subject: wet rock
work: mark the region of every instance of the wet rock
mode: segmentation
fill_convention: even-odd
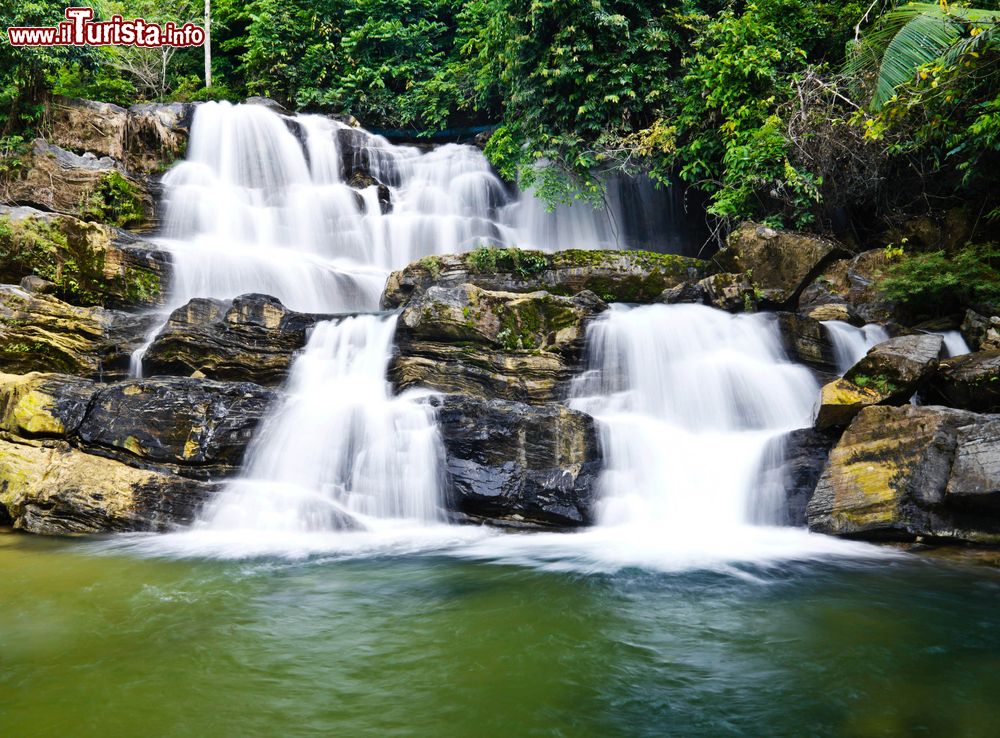
[[[203,473],[225,474],[237,470],[255,430],[275,398],[274,392],[249,382],[233,383],[187,378],[158,378],[124,381],[99,389],[94,396],[78,431],[79,440],[89,451],[110,454],[127,463],[173,464],[200,468]]]
[[[346,183],[351,187],[357,189],[365,189],[368,187],[377,187],[377,198],[381,213],[386,214],[390,213],[392,209],[391,192],[387,186],[378,182],[373,176],[364,172],[357,171],[352,174]]]
[[[660,296],[659,301],[665,304],[709,304],[709,297],[705,286],[702,281],[694,283],[686,282],[681,284],[664,290]]]
[[[979,412],[1000,412],[1000,350],[973,353],[942,360],[937,372],[931,380],[926,399],[931,402]]]
[[[799,302],[801,311],[810,312],[823,306],[845,305],[853,319],[845,321],[857,325],[868,323],[888,323],[894,320],[897,306],[882,295],[880,285],[889,262],[883,249],[863,252],[850,259],[841,259],[832,263],[813,281],[802,292]]]
[[[1000,489],[1000,418],[941,407],[905,405],[901,407],[868,407],[860,412],[834,448],[807,511],[809,529],[830,534],[875,540],[890,539],[911,540],[916,537],[1000,543],[1000,518],[995,514],[996,490]]]
[[[816,427],[822,429],[847,424],[864,406],[880,404],[901,404],[908,401],[927,381],[937,368],[939,360],[945,352],[942,336],[930,334],[917,334],[897,337],[876,345],[840,379],[823,387]]]
[[[57,535],[127,531],[165,531],[191,522],[202,505],[218,489],[214,485],[170,474],[135,468],[114,460],[82,452],[62,441],[14,440],[0,439],[0,509],[5,509],[17,529],[40,534]]]
[[[438,422],[445,449],[449,508],[463,519],[516,526],[572,528],[592,523],[596,493],[595,486],[601,463],[593,418],[560,405],[532,406],[500,400],[485,400],[453,395],[442,398],[438,412]]]
[[[467,284],[456,287],[432,287],[410,302],[399,318],[395,339],[397,351],[389,370],[390,379],[399,391],[418,386],[442,391],[531,402],[541,402],[557,399],[563,386],[574,374],[583,352],[587,319],[606,308],[605,304],[590,293],[582,293],[572,298],[554,296],[542,291],[525,294],[490,291]]]
[[[254,382],[263,385],[275,385],[284,380],[296,352],[306,344],[308,331],[316,321],[327,317],[294,312],[287,309],[274,297],[249,293],[230,301],[197,298],[172,313],[166,324],[147,349],[143,363],[145,374],[188,376],[196,372],[207,378]]]
[[[71,216],[44,212],[33,208],[0,206],[0,282],[16,283],[32,277],[47,284],[31,280],[22,286],[32,292],[51,293],[73,304],[124,307],[154,306],[162,301],[169,272],[169,262],[166,254],[148,242],[135,236],[99,223],[86,222]]]
[[[757,309],[759,291],[745,274],[723,273],[709,276],[698,283],[704,288],[707,300],[706,304],[728,312],[751,312]]]
[[[122,227],[136,227],[152,221],[154,216],[154,201],[144,182],[131,176],[117,161],[108,157],[98,158],[92,154],[78,155],[37,138],[27,155],[20,157],[21,167],[3,182],[2,191],[3,199],[8,202],[71,215],[81,218]]]
[[[729,236],[726,247],[716,255],[715,260],[723,270],[746,275],[760,291],[762,300],[772,307],[794,307],[803,289],[832,261],[848,254],[838,243],[810,235],[776,230],[754,223],[744,223]]]
[[[806,364],[824,373],[836,375],[836,364],[831,343],[821,323],[815,319],[795,313],[779,312],[776,317],[783,347],[790,360]]]
[[[34,371],[57,372],[105,380],[127,376],[132,351],[140,347],[156,318],[151,315],[127,313],[95,307],[75,307],[48,295],[30,294],[16,287],[0,285],[0,371],[22,374]]]
[[[76,432],[82,422],[90,402],[98,386],[93,381],[69,375],[36,373],[21,375],[0,374],[0,430],[24,437],[66,437]]]
[[[663,290],[703,278],[707,270],[707,262],[687,257],[638,251],[601,251],[571,250],[549,253],[484,247],[468,254],[426,257],[390,275],[382,299],[383,308],[391,309],[399,307],[432,286],[452,287],[468,283],[486,290],[521,293],[543,290],[555,295],[570,296],[585,290],[592,292],[606,302],[651,303],[661,301]]]
[[[281,115],[293,115],[290,111],[278,102],[270,98],[262,96],[251,96],[242,101],[246,104],[259,105]]]
[[[777,521],[764,517],[756,521],[763,524],[778,524],[801,527],[806,525],[806,509],[827,463],[830,451],[837,441],[837,434],[817,431],[811,428],[804,428],[792,432],[771,442],[765,452],[765,461],[755,488],[764,491],[778,489],[783,498]],[[767,500],[760,500],[754,509],[767,510]]]

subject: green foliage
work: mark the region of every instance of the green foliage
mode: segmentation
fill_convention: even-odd
[[[918,317],[946,314],[968,305],[1000,306],[1000,246],[994,243],[967,246],[950,255],[942,251],[904,256],[886,267],[887,276],[882,285],[883,293],[892,300],[896,300]]]
[[[538,251],[523,250],[515,248],[500,248],[493,246],[482,246],[477,249],[468,253],[466,257],[466,264],[480,272],[513,271],[524,277],[532,276],[540,273],[548,267],[548,261],[543,253]]]
[[[116,170],[112,170],[103,176],[95,189],[89,194],[81,210],[86,219],[122,227],[136,226],[144,222],[145,214],[141,195],[134,186]]]

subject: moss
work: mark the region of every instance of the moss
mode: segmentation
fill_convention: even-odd
[[[81,212],[84,218],[120,227],[140,226],[145,220],[145,213],[141,194],[136,186],[116,170],[111,170],[103,176],[98,184],[81,205]]]
[[[441,264],[439,258],[432,256],[427,256],[418,260],[419,265],[429,272],[432,277],[437,278],[440,276],[441,270]]]
[[[501,248],[494,246],[483,246],[466,254],[465,262],[468,267],[482,273],[494,273],[500,271],[514,272],[524,277],[529,277],[543,272],[549,266],[549,260],[543,252],[531,250],[523,250],[515,248]]]

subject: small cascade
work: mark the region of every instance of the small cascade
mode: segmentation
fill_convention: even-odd
[[[295,362],[288,381],[287,397],[272,413],[248,450],[243,474],[226,489],[204,515],[200,527],[218,531],[317,532],[353,526],[355,520],[401,519],[427,523],[438,519],[439,469],[442,451],[431,407],[408,396],[394,397],[385,376],[397,317],[365,315],[317,324],[303,353]]]
[[[972,352],[961,333],[956,330],[935,332],[944,338],[945,349],[949,358],[966,354]]]
[[[627,307],[617,305],[588,329],[589,368],[573,385],[571,405],[594,415],[599,421],[606,468],[601,480],[602,507],[599,518],[603,525],[655,527],[667,535],[698,535],[705,530],[735,530],[753,523],[779,523],[780,499],[759,499],[753,484],[770,440],[809,423],[818,386],[807,369],[789,362],[783,353],[776,325],[765,316],[736,316],[706,307],[691,305]]]
[[[871,323],[859,328],[843,321],[822,321],[824,326],[831,341],[838,375],[842,375],[868,353],[870,349],[879,343],[888,340],[890,336],[884,327],[878,324]]]

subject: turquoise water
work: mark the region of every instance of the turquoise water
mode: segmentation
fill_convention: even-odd
[[[92,543],[4,535],[0,537],[0,734],[12,736],[564,736],[874,735],[993,736],[1000,728],[1000,572],[990,566],[904,555],[654,573],[633,567],[607,573],[575,573],[429,553],[230,561],[155,557]]]

